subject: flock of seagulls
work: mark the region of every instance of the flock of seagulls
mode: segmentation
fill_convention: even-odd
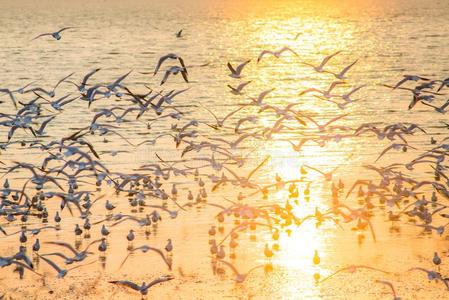
[[[388,209],[389,222],[398,222],[406,215],[408,224],[442,235],[445,231],[449,215],[444,212],[448,207],[443,201],[449,198],[449,179],[445,162],[449,145],[430,136],[429,131],[414,123],[365,123],[355,127],[336,125],[352,115],[343,113],[329,119],[298,108],[303,98],[330,103],[342,111],[360,99],[353,99],[353,95],[362,91],[366,84],[348,87],[348,74],[358,62],[357,59],[336,73],[329,67],[334,57],[343,53],[338,51],[325,57],[318,65],[302,60],[301,55],[287,46],[277,50],[263,50],[257,58],[258,64],[269,55],[279,58],[288,52],[301,65],[332,79],[327,88],[312,87],[298,92],[297,102],[275,105],[270,99],[276,87],[270,87],[251,96],[247,95],[254,80],[239,81],[246,76],[245,69],[253,60],[249,58],[237,66],[227,63],[230,74],[229,93],[242,99],[227,112],[221,112],[200,101],[191,102],[194,110],[203,112],[199,118],[194,118],[188,108],[177,103],[191,88],[190,69],[209,65],[189,66],[183,57],[171,52],[158,58],[153,72],[143,74],[153,76],[164,73],[160,86],[175,80],[174,75],[181,74],[184,89],[166,91],[144,84],[135,86],[126,83],[136,73],[130,70],[109,81],[99,80],[103,70],[94,67],[77,81],[75,72],[66,75],[51,87],[40,85],[38,81],[29,82],[19,88],[0,88],[0,98],[10,98],[12,104],[2,103],[5,112],[0,113],[3,138],[0,148],[8,157],[0,162],[3,171],[0,204],[0,237],[17,240],[16,249],[0,258],[0,268],[9,268],[21,278],[28,276],[66,278],[72,271],[104,261],[108,248],[122,245],[111,245],[108,238],[117,226],[128,232],[123,238],[127,253],[120,265],[120,269],[126,268],[130,257],[156,256],[161,262],[157,277],[149,282],[137,283],[127,279],[107,280],[108,284],[146,295],[156,285],[175,283],[177,278],[172,271],[177,248],[175,239],[168,237],[165,245],[134,245],[137,236],[143,233],[148,235],[158,224],[188,213],[195,207],[214,210],[214,224],[208,229],[211,263],[214,274],[232,273],[238,285],[250,279],[249,275],[263,270],[266,275],[273,270],[272,258],[283,250],[278,238],[301,227],[305,222],[315,222],[317,228],[326,223],[342,226],[352,226],[361,237],[367,230],[376,242],[375,228],[371,220],[374,209]],[[296,180],[284,180],[281,173],[264,185],[255,175],[270,162],[270,155],[259,159],[254,155],[257,145],[268,141],[283,143],[300,154],[306,144],[325,148],[328,144],[361,137],[372,138],[390,143],[366,169],[380,179],[358,179],[347,192],[343,180],[336,181],[337,166],[330,170],[322,170],[316,166],[302,165]],[[444,115],[449,101],[440,106],[434,104],[449,86],[449,79],[432,79],[416,75],[405,75],[396,85],[383,85],[395,92],[403,91],[412,92],[411,110],[420,103]],[[165,148],[172,145],[179,157],[166,160],[164,152],[154,153],[156,158],[128,173],[116,170],[105,162],[104,157],[136,152],[139,147],[149,147],[159,143],[163,139]],[[315,182],[310,173],[318,173],[321,179],[332,184],[332,205],[326,210],[317,209],[308,216],[298,217],[293,209],[299,198],[310,199],[310,186]],[[244,272],[237,266],[239,246],[244,242],[246,231],[254,235],[263,232],[271,237],[261,254],[266,263],[256,265]],[[74,104],[95,115],[86,124],[68,123],[63,137],[55,129],[63,115],[69,117]],[[442,260],[436,252],[432,263],[437,270],[416,267],[409,270],[424,273],[429,281],[441,282],[449,290],[448,279],[440,270]],[[384,275],[392,274],[372,266],[351,265],[342,267],[323,279],[316,273],[315,282],[323,285],[342,272],[355,273],[359,268]],[[410,150],[418,155],[411,160],[380,167],[376,164],[393,151],[406,152]],[[239,193],[234,200],[226,199],[221,204],[208,200],[210,193],[218,193],[227,184]],[[289,190],[285,203],[251,202],[250,198],[267,199],[270,194],[283,189]],[[145,138],[137,141],[122,131],[129,124],[145,125]],[[74,224],[75,243],[70,243],[68,233],[53,241],[42,234],[66,229]],[[429,165],[433,178],[429,180],[413,179],[413,170],[419,165]],[[13,153],[17,148],[40,152],[32,164]],[[408,142],[409,137],[418,134],[429,136],[429,145],[414,145]],[[49,36],[56,40],[61,40],[61,33],[77,27],[65,27],[56,32],[39,34],[33,40]],[[395,300],[400,299],[392,282],[379,278],[374,282],[387,286]],[[358,207],[352,207],[345,200],[357,190]],[[120,147],[99,151],[100,145],[112,142]],[[315,265],[322,263],[316,250],[312,260]],[[117,212],[118,208],[129,207],[130,214]],[[263,122],[267,117],[274,122],[268,125]],[[178,30],[176,37],[181,38],[184,30]],[[411,82],[417,83],[416,87],[404,87]],[[301,132],[291,139],[291,133]],[[180,178],[189,183],[179,183]],[[110,190],[117,196],[113,199]]]

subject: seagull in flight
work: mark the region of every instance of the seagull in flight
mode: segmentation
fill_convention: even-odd
[[[428,81],[431,79],[426,78],[416,75],[403,75],[404,78],[397,83],[394,87],[393,90],[396,89],[406,82],[409,81],[414,81],[416,82],[420,80],[424,81]]]
[[[231,91],[230,92],[235,95],[243,95],[243,90],[246,86],[252,82],[253,81],[248,81],[240,84],[236,87],[230,86],[232,85],[227,85],[228,89],[229,87]]]
[[[441,114],[445,114],[447,111],[446,109],[449,105],[449,100],[447,100],[443,105],[439,107],[425,102],[420,102],[423,104],[427,106],[429,106],[435,109],[435,111],[441,113]]]
[[[35,40],[41,37],[46,36],[51,36],[56,40],[60,40],[62,36],[61,35],[62,32],[66,30],[75,28],[77,27],[65,27],[55,32],[51,33],[44,33],[39,35],[32,39],[33,40]]]
[[[327,99],[329,99],[333,97],[337,97],[339,95],[334,95],[330,93],[335,89],[335,87],[338,85],[346,83],[343,81],[333,81],[327,90],[322,90],[315,88],[309,88],[303,91],[298,95],[301,96],[311,92],[315,92],[320,94]]]
[[[344,75],[358,62],[358,59],[352,63],[344,68],[343,70],[338,73],[334,73],[330,71],[324,71],[327,73],[333,74],[336,78],[342,80],[346,79],[348,78]]]
[[[184,64],[184,60],[179,56],[173,53],[170,53],[161,57],[160,58],[155,68],[155,70],[153,76],[156,75],[159,70],[161,66],[167,59],[178,60],[182,67],[185,69],[186,73],[187,73],[186,65]]]
[[[263,265],[258,265],[252,268],[245,273],[240,273],[234,265],[227,261],[219,259],[218,261],[219,261],[226,265],[234,272],[235,276],[235,280],[237,283],[241,283],[245,281],[250,273],[257,269],[262,268],[265,266]]]
[[[281,49],[277,51],[263,50],[260,54],[257,60],[257,63],[259,63],[265,55],[272,55],[277,58],[280,58],[281,54],[285,52],[290,52],[294,54],[295,56],[299,56],[295,51],[290,48],[286,46]]]
[[[188,83],[187,71],[186,68],[177,66],[173,66],[168,69],[167,69],[163,78],[160,84],[161,85],[163,85],[167,80],[170,75],[176,75],[180,72],[185,82]]]
[[[243,68],[252,60],[248,60],[244,62],[237,66],[237,68],[234,68],[228,61],[227,65],[229,69],[231,72],[229,75],[230,77],[235,78],[241,78],[242,76],[241,72],[242,74]]]
[[[320,73],[324,72],[328,72],[324,70],[324,66],[328,63],[330,59],[342,52],[343,51],[338,51],[334,53],[325,57],[322,61],[318,66],[313,65],[313,64],[306,62],[302,62],[302,64],[309,66],[311,66],[315,71]]]
[[[71,83],[77,87],[80,92],[82,92],[86,91],[87,82],[91,76],[92,76],[96,73],[102,69],[99,68],[97,68],[90,71],[90,72],[85,75],[80,85],[77,84],[72,81],[66,81],[70,83]]]

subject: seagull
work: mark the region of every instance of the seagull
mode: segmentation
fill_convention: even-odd
[[[443,87],[449,87],[449,78],[447,78],[443,80],[442,79],[440,87],[437,90],[437,92],[440,92]]]
[[[96,261],[91,262],[86,264],[80,265],[78,265],[69,269],[62,269],[55,263],[49,259],[43,256],[37,254],[37,255],[53,268],[55,269],[58,274],[57,278],[64,278],[67,274],[69,271],[82,267],[95,263]]]
[[[249,173],[246,177],[240,176],[226,166],[223,166],[227,171],[233,175],[240,186],[242,187],[257,188],[258,186],[250,181],[251,177],[272,157],[268,156],[259,164],[259,165],[250,172]],[[216,190],[216,188],[223,182],[220,182],[213,186],[212,191]]]
[[[44,33],[39,35],[32,39],[33,40],[37,39],[44,36],[51,36],[56,40],[60,40],[61,38],[61,32],[62,32],[66,30],[75,28],[77,27],[64,27],[58,31],[51,33]]]
[[[11,90],[7,88],[0,88],[0,93],[8,94],[10,98],[13,103],[15,108],[17,109],[17,103],[14,93],[23,94],[24,94],[25,89],[29,86],[35,83],[37,81],[33,81],[15,90]]]
[[[444,114],[448,111],[446,109],[449,105],[449,100],[447,100],[443,105],[439,107],[425,102],[420,102],[423,104],[427,106],[429,106],[435,109],[435,111],[440,112],[438,113]]]
[[[288,51],[292,53],[296,56],[299,56],[295,51],[288,47],[283,47],[283,48],[277,51],[263,50],[257,59],[257,63],[259,63],[265,55],[269,54],[275,56],[273,57],[280,58],[281,54]]]
[[[418,149],[414,147],[404,143],[393,143],[382,151],[381,153],[375,161],[376,162],[387,152],[392,149],[397,150],[403,149],[401,150],[404,152],[406,152],[408,147],[409,148],[416,150]]]
[[[243,95],[243,94],[242,90],[250,83],[253,81],[248,81],[240,84],[236,87],[235,88],[230,85],[227,85],[228,88],[230,88],[232,94],[237,95]]]
[[[332,123],[336,122],[336,121],[349,115],[350,114],[345,114],[335,117],[323,124],[319,124],[312,118],[304,114],[300,113],[299,114],[310,121],[316,125],[319,132],[325,132],[326,128],[326,127]]]
[[[175,278],[169,275],[165,275],[167,276],[162,276],[154,280],[147,284],[144,281],[140,286],[135,283],[126,280],[114,281],[109,281],[109,283],[111,283],[124,286],[130,288],[139,292],[143,295],[147,295],[149,289],[153,286],[157,284],[172,280]]]
[[[360,85],[353,88],[352,89],[352,90],[345,94],[340,96],[344,101],[348,103],[353,103],[351,102],[357,101],[350,98],[351,95],[363,88],[367,86],[365,83],[364,85]]]
[[[224,139],[220,138],[208,138],[211,140],[222,142],[229,145],[232,150],[236,150],[238,145],[246,139],[250,137],[261,139],[262,137],[262,135],[256,133],[250,132],[251,133],[246,133],[241,135],[234,141],[230,142]]]
[[[320,64],[321,65],[316,66],[310,63],[304,62],[301,63],[304,64],[308,66],[311,66],[315,71],[320,73],[325,72],[324,67],[329,61],[332,58],[342,52],[343,51],[338,51],[334,53],[325,57]]]
[[[332,90],[338,85],[346,83],[343,81],[333,81],[327,90],[322,90],[315,88],[309,88],[303,91],[298,95],[300,96],[312,92],[316,92],[321,94],[321,95],[327,99],[329,99],[333,97],[337,97],[337,95],[335,95],[331,94]]]
[[[449,291],[449,288],[448,279],[442,277],[441,273],[437,272],[438,271],[428,270],[420,267],[417,267],[409,269],[409,271],[422,271],[426,273],[429,281],[435,280],[437,281],[441,281],[446,287]]]
[[[262,108],[267,104],[263,102],[264,99],[267,95],[275,90],[275,88],[271,88],[271,89],[266,90],[260,93],[256,100],[254,97],[250,97],[250,98],[252,101],[253,102],[248,105],[257,105],[261,107]]]
[[[41,97],[38,92],[40,92],[44,93],[48,96],[52,98],[55,96],[55,92],[57,88],[62,82],[66,82],[67,79],[71,77],[74,73],[72,71],[72,73],[59,80],[56,84],[52,89],[53,90],[47,90],[43,88],[39,87],[32,88],[25,91],[22,93],[27,93],[32,92],[40,97]]]
[[[87,82],[91,76],[92,76],[96,73],[101,70],[101,68],[97,68],[90,71],[90,72],[85,75],[80,85],[78,85],[75,83],[71,81],[68,81],[68,82],[73,84],[78,88],[79,92],[83,92],[86,90]]]
[[[15,97],[13,93],[10,89],[6,88],[1,88],[0,91],[0,93],[8,94],[15,108],[17,109],[17,102]],[[2,102],[3,104],[3,101]]]
[[[175,34],[177,38],[181,38],[182,36],[183,29],[180,30]]]
[[[231,117],[238,112],[244,108],[244,106],[242,106],[234,110],[229,113],[224,117],[220,119],[218,119],[218,118],[214,112],[208,108],[204,106],[201,106],[206,110],[213,116],[216,121],[216,124],[211,124],[205,123],[210,127],[216,129],[218,129],[224,127],[224,124],[227,119]]]
[[[57,100],[51,101],[42,97],[40,97],[49,103],[52,108],[59,111],[62,111],[63,109],[62,107],[78,99],[79,97],[80,96],[73,97],[69,99],[66,99],[71,95],[69,94],[66,95],[62,97]]]
[[[236,70],[228,61],[227,65],[228,67],[231,72],[229,75],[230,77],[235,78],[240,78],[242,77],[241,72],[242,74],[243,68],[252,60],[248,60],[244,62],[237,66]]]
[[[160,58],[156,66],[154,71],[153,76],[156,75],[164,61],[168,59],[177,60],[178,60],[181,65],[185,70],[186,74],[187,72],[187,70],[183,59],[179,56],[173,53],[170,53],[161,57]]]
[[[428,81],[431,79],[426,78],[416,75],[403,75],[404,78],[397,83],[393,88],[393,90],[396,89],[406,82],[409,81],[414,81],[416,82],[420,80],[424,81]]]
[[[165,74],[160,84],[161,85],[163,85],[167,80],[170,75],[176,75],[179,73],[181,73],[182,77],[183,77],[184,81],[188,83],[187,71],[186,68],[177,66],[172,66],[166,70]]]
[[[235,281],[238,283],[243,283],[247,278],[249,274],[255,270],[260,269],[258,268],[262,268],[266,265],[258,265],[250,269],[245,273],[241,273],[237,270],[235,266],[229,262],[224,260],[219,259],[217,260],[228,266],[234,272],[235,276]]]
[[[333,74],[336,78],[342,80],[346,79],[345,75],[358,61],[358,59],[352,63],[344,68],[343,70],[338,73],[334,73],[330,71],[324,71],[327,73]]]

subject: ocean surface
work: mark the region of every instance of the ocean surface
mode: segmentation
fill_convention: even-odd
[[[136,1],[0,1],[0,88],[14,89],[35,80],[34,86],[50,87],[73,71],[72,81],[79,82],[91,69],[102,68],[91,78],[93,82],[107,83],[130,71],[124,82],[133,92],[146,93],[144,83],[156,91],[189,89],[175,98],[174,103],[184,114],[179,121],[164,117],[147,126],[156,115],[149,113],[137,121],[131,113],[122,123],[109,119],[105,123],[117,126],[115,130],[134,144],[170,131],[172,123],[181,126],[193,119],[199,120],[199,140],[211,138],[236,139],[233,130],[214,130],[203,123],[214,123],[213,117],[202,105],[222,117],[264,91],[275,88],[264,100],[271,105],[284,106],[290,103],[300,103],[295,108],[323,123],[341,114],[349,114],[331,125],[355,129],[367,122],[379,122],[379,128],[398,122],[418,123],[428,134],[418,131],[405,139],[417,150],[388,152],[375,163],[376,158],[392,142],[369,133],[336,141],[332,140],[321,146],[313,142],[306,143],[299,153],[294,151],[287,140],[297,143],[303,138],[317,135],[313,123],[280,133],[270,140],[249,139],[239,145],[238,154],[248,155],[248,162],[235,172],[245,176],[267,157],[271,157],[252,177],[261,185],[274,183],[277,174],[284,180],[298,180],[299,198],[288,200],[298,217],[313,214],[317,208],[324,212],[332,206],[331,185],[341,180],[346,185],[339,198],[353,208],[361,201],[353,194],[345,200],[348,190],[357,179],[378,180],[377,174],[363,167],[369,164],[380,166],[408,162],[430,147],[430,137],[442,141],[448,129],[438,127],[448,118],[419,103],[413,110],[406,109],[412,98],[410,91],[388,89],[381,84],[394,85],[407,73],[434,79],[445,79],[449,73],[449,1],[369,1],[235,1]],[[99,258],[95,247],[95,263],[69,272],[65,279],[57,279],[52,269],[40,261],[37,269],[49,275],[43,280],[28,272],[20,282],[12,267],[0,269],[0,291],[13,299],[123,299],[140,295],[107,282],[124,279],[142,282],[164,274],[173,274],[174,280],[151,288],[148,297],[154,299],[348,299],[392,299],[389,289],[374,280],[393,281],[400,299],[446,299],[449,295],[443,284],[428,281],[425,273],[407,270],[414,267],[433,268],[432,259],[435,250],[442,258],[441,272],[449,271],[446,262],[447,234],[425,233],[405,216],[398,222],[388,221],[388,210],[399,212],[402,207],[387,207],[374,200],[372,223],[377,237],[375,242],[369,230],[362,232],[351,230],[356,224],[326,222],[320,227],[313,220],[282,234],[277,242],[264,228],[241,233],[234,263],[243,271],[268,260],[263,254],[265,245],[278,244],[280,249],[270,261],[274,271],[255,270],[242,285],[235,283],[230,269],[224,266],[225,274],[214,274],[211,265],[208,229],[216,222],[217,207],[202,204],[181,212],[175,220],[162,211],[163,220],[147,234],[131,220],[110,228],[107,256]],[[225,170],[215,171],[194,157],[210,157],[211,152],[191,153],[181,158],[183,145],[176,149],[171,136],[162,137],[153,145],[132,146],[117,135],[87,137],[112,173],[134,173],[142,165],[160,162],[155,154],[168,161],[184,161],[177,166],[200,167],[200,177],[206,182],[207,202],[227,206],[225,198],[235,200],[240,192],[247,195],[253,191],[229,184],[214,191],[207,174],[221,175]],[[69,103],[46,129],[45,141],[61,138],[89,125],[97,109],[130,104],[117,96],[92,103],[90,108],[81,100]],[[326,89],[335,78],[330,74],[316,72],[301,61],[317,64],[326,56],[341,50],[326,66],[336,72],[358,59],[344,83],[335,90],[340,94],[358,85],[367,85],[352,97],[357,100],[342,110],[332,103],[300,92],[311,87]],[[126,236],[130,228],[136,229],[135,247],[146,244],[163,249],[169,237],[174,241],[173,270],[169,272],[156,254],[134,254],[119,268],[127,252]],[[159,86],[163,73],[151,74],[160,56],[174,52],[184,59],[189,71],[189,83],[185,83],[180,75],[171,76],[165,85]],[[117,194],[109,187],[96,188],[91,182],[82,187],[110,201],[117,206],[115,212],[144,216],[154,209],[131,207],[126,194]],[[12,144],[1,151],[0,160],[8,166],[17,161],[40,164],[47,154],[39,149]],[[83,220],[64,211],[60,231],[43,231],[39,240],[62,240],[73,244],[76,239],[72,229]],[[179,203],[186,201],[188,189],[198,194],[198,179],[183,175],[170,178],[164,189],[169,192],[174,181],[177,185]],[[272,126],[277,114],[259,114],[258,109],[250,108],[232,116],[228,121],[233,124],[246,115],[259,115],[257,123],[243,126]],[[259,205],[275,204],[285,205],[289,193],[279,189],[263,199],[259,193],[244,200]],[[369,265],[395,274],[385,274],[373,271],[342,272],[320,284],[315,284],[314,273],[323,278],[348,265]],[[7,256],[18,248],[18,235],[0,237],[0,255]],[[287,45],[299,55],[285,53],[278,59],[267,56],[257,64],[256,59],[262,50],[277,50]],[[236,65],[250,58],[242,80],[229,78],[228,62]],[[6,175],[12,186],[20,189],[30,172],[20,171]],[[62,40],[45,37],[31,41],[36,35],[67,26],[76,27],[62,33]],[[421,166],[412,171],[414,180],[428,180],[433,177],[432,168]],[[335,169],[332,181],[326,181],[320,173],[310,170],[303,176],[299,171],[305,164],[326,172]],[[250,80],[243,96],[232,95],[227,86]],[[93,204],[91,223],[105,218],[104,204]],[[71,83],[63,82],[56,91],[57,96],[79,93]],[[0,95],[0,113],[12,113],[14,109],[7,95]],[[0,224],[9,232],[20,230],[20,223],[1,220]],[[35,140],[31,134],[18,130],[12,140]],[[218,242],[235,226],[230,217],[223,234],[217,233]],[[51,223],[59,202],[47,202]],[[100,237],[100,225],[92,227],[90,241]],[[0,142],[7,142],[7,128],[0,128]],[[312,259],[317,250],[322,261],[315,266]],[[42,253],[56,251],[51,245],[43,245]],[[18,100],[29,101],[33,95],[17,95]],[[33,219],[29,226],[41,226],[43,222]],[[148,199],[155,205],[161,205],[161,199]],[[106,154],[112,149],[120,151],[116,156]],[[419,190],[429,198],[430,188]],[[27,246],[29,250],[35,238],[30,236]],[[346,132],[336,128],[328,134]],[[177,209],[173,202],[168,202],[169,209]],[[310,198],[302,193],[310,188]],[[175,36],[182,29],[182,37]]]

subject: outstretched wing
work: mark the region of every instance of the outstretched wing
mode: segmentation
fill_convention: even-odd
[[[50,36],[53,34],[51,33],[45,33],[41,34],[37,36],[30,41],[32,41],[41,37],[46,36]]]
[[[120,285],[131,288],[137,291],[140,291],[141,288],[142,287],[132,282],[124,280],[119,280],[121,281],[109,281],[109,283],[111,283],[115,284]]]

